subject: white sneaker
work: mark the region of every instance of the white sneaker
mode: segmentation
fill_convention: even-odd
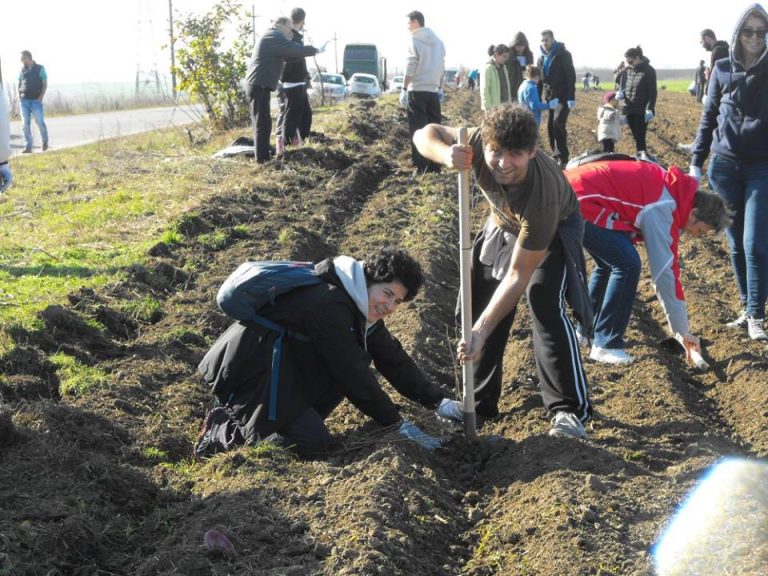
[[[632,362],[634,358],[628,354],[622,349],[614,349],[604,348],[594,345],[593,345],[590,353],[589,358],[595,361],[610,364],[624,364]]]
[[[587,434],[583,425],[575,414],[569,412],[559,411],[552,419],[552,427],[549,431],[549,435],[553,436],[577,438],[586,438]]]
[[[746,311],[742,310],[739,315],[738,318],[730,322],[726,323],[726,328],[741,328],[747,326],[748,315]]]
[[[438,419],[452,423],[463,423],[464,417],[462,410],[462,405],[457,401],[444,398],[440,403],[436,411],[436,415]]]
[[[749,317],[747,319],[747,325],[748,333],[751,339],[758,341],[763,341],[768,340],[768,333],[766,333],[764,323],[764,319],[761,319]]]

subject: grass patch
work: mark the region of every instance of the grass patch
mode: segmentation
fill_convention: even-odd
[[[80,362],[75,358],[66,354],[60,352],[51,356],[51,360],[57,368],[57,372],[60,382],[59,387],[59,391],[62,396],[68,395],[73,396],[81,396],[95,387],[104,385],[108,379],[108,375],[103,371],[97,368],[90,367]]]
[[[666,90],[670,92],[687,93],[691,80],[689,79],[671,79],[669,80],[658,81],[657,84],[659,90]]]
[[[144,296],[144,297],[124,302],[120,306],[120,310],[137,321],[150,324],[158,321],[163,317],[163,313],[161,303],[156,299],[150,296]]]
[[[206,248],[214,251],[223,249],[229,244],[229,234],[225,231],[221,230],[217,230],[210,233],[202,234],[197,238],[199,243]]]

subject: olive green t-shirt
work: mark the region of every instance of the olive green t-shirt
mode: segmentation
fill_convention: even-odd
[[[470,130],[469,144],[473,149],[473,169],[479,186],[491,206],[492,216],[496,224],[506,231],[517,234],[517,245],[531,251],[546,250],[554,237],[560,222],[579,209],[576,196],[556,162],[540,149],[529,163],[525,182],[516,187],[504,187],[496,182],[490,169],[484,159],[484,146],[479,128]]]

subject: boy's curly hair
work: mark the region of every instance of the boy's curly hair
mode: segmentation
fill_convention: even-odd
[[[481,135],[484,145],[488,145],[497,150],[506,150],[510,152],[530,152],[536,147],[538,136],[538,128],[533,115],[527,107],[517,103],[504,105],[494,108],[485,115],[481,127]]]

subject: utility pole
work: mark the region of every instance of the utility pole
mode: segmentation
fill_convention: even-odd
[[[338,62],[337,36],[335,31],[334,33],[333,40],[334,44],[334,48],[335,68],[335,73],[337,74],[339,73]]]
[[[174,102],[176,102],[177,98],[176,73],[175,66],[175,42],[173,24],[173,13],[172,0],[168,0],[169,10],[169,30],[171,66],[172,97]]]

